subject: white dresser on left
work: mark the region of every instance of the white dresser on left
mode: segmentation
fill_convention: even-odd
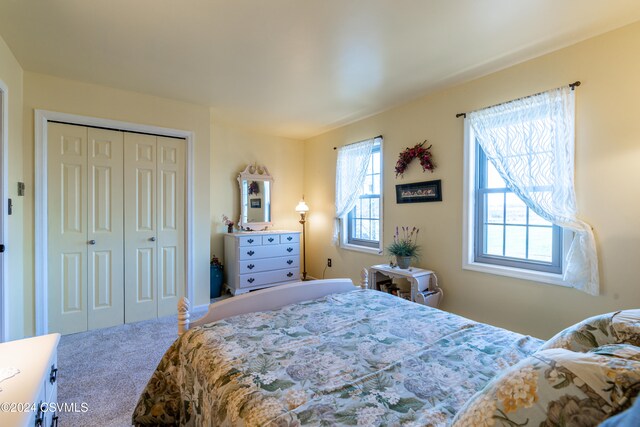
[[[56,404],[57,400],[57,348],[60,337],[58,333],[8,342],[0,344],[0,372],[5,379],[0,382],[0,426],[6,427],[39,426],[44,427],[57,426]]]
[[[294,231],[271,231],[267,232],[231,233],[225,235],[224,247],[225,255],[225,273],[227,286],[234,295],[242,294],[251,290],[279,285],[300,280],[300,232]]]

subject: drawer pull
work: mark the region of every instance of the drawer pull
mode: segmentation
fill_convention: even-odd
[[[38,405],[37,412],[35,419],[34,426],[37,427],[41,427],[43,426],[44,418],[44,412],[42,411],[43,403],[41,400]]]
[[[269,243],[270,242],[273,242],[275,240],[273,239],[275,238],[272,237],[268,238]]]
[[[293,263],[293,260],[289,259],[288,261],[287,259],[287,264],[290,265]]]
[[[49,380],[51,384],[53,384],[55,383],[57,379],[57,374],[58,370],[59,369],[55,368],[55,365],[51,365],[50,374]]]
[[[255,252],[251,250],[247,252],[247,255],[252,256],[256,253]]]
[[[50,427],[57,427],[58,425],[58,416],[56,415],[55,414],[52,418]]]
[[[289,241],[291,241],[293,239],[292,236],[288,236],[287,239]]]
[[[253,243],[254,241],[254,239],[251,239],[251,238],[247,240],[249,244]]]
[[[247,268],[251,270],[252,269],[256,266],[254,264],[250,264],[246,266],[248,267]]]
[[[253,283],[255,280],[255,279],[251,277],[252,278],[248,278],[247,280],[249,283]]]
[[[292,249],[294,248],[290,247],[286,249],[288,253],[289,252],[292,252],[294,250]]]
[[[291,273],[290,271],[288,274],[287,272],[287,277],[292,277],[293,275],[292,271]]]

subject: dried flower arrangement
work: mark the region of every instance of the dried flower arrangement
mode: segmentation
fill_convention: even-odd
[[[423,171],[428,170],[432,172],[436,167],[432,159],[432,154],[430,151],[432,144],[425,148],[424,145],[428,141],[426,140],[419,144],[418,144],[411,148],[407,147],[404,151],[399,154],[399,158],[395,166],[396,178],[402,176],[413,159],[418,158],[422,167]]]

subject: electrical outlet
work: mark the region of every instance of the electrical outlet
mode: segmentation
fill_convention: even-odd
[[[327,260],[327,267],[332,267],[332,260],[333,259],[329,258]]]

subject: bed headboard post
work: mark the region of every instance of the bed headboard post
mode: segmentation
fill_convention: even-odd
[[[190,315],[189,311],[190,307],[190,302],[186,297],[182,297],[179,301],[177,311],[178,309],[178,335],[181,335],[189,329],[190,320]]]
[[[368,270],[365,268],[364,267],[361,271],[361,281],[360,285],[361,289],[367,289],[368,287]]]

